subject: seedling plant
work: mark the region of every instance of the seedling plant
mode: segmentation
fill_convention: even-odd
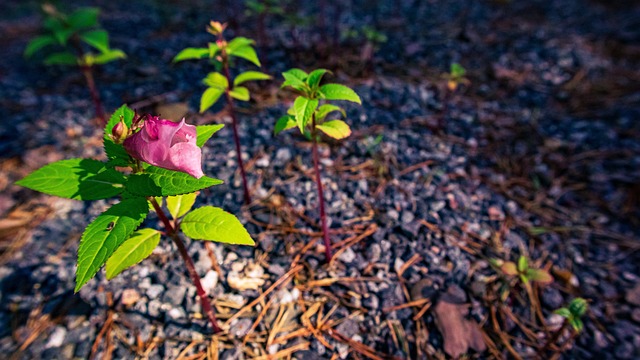
[[[461,65],[457,63],[451,63],[449,73],[442,74],[446,82],[446,87],[442,101],[443,103],[441,112],[438,118],[437,131],[442,132],[445,126],[445,118],[447,114],[451,97],[461,85],[467,85],[471,82],[465,77],[466,73],[466,69]]]
[[[109,37],[107,32],[99,27],[98,21],[99,9],[95,8],[81,8],[69,14],[62,13],[51,4],[45,4],[43,7],[45,18],[43,25],[45,34],[36,37],[29,42],[24,52],[25,58],[30,58],[40,52],[45,52],[43,63],[47,65],[77,66],[85,79],[94,105],[96,115],[102,122],[102,126],[108,122],[93,75],[93,66],[102,65],[120,59],[126,58],[125,53],[118,49],[112,49],[109,44]]]
[[[113,114],[105,127],[104,144],[107,160],[102,161],[86,158],[67,159],[46,165],[16,183],[22,186],[54,196],[85,201],[116,198],[120,199],[90,223],[82,234],[78,251],[75,292],[77,292],[105,266],[107,279],[111,279],[149,256],[163,237],[171,239],[182,256],[201,302],[203,312],[208,318],[214,332],[220,331],[215,314],[183,241],[183,234],[193,239],[243,245],[254,245],[253,239],[235,216],[217,207],[203,206],[192,210],[198,191],[221,183],[223,181],[203,175],[201,164],[201,146],[224,125],[186,125],[184,119],[179,123],[150,116],[137,116],[132,109],[122,106]],[[140,226],[152,210],[163,224],[164,230]]]
[[[199,111],[203,113],[216,103],[222,95],[226,95],[228,111],[232,121],[232,127],[237,156],[238,165],[241,173],[245,204],[249,204],[251,200],[247,179],[242,158],[242,153],[237,120],[234,104],[234,99],[240,101],[250,101],[250,92],[246,87],[241,85],[248,81],[272,79],[270,75],[256,71],[247,71],[239,74],[233,79],[231,75],[230,64],[232,59],[240,58],[246,60],[259,67],[260,62],[253,46],[255,41],[244,37],[237,37],[227,42],[224,37],[224,31],[227,25],[212,20],[207,28],[208,32],[217,37],[216,43],[209,43],[207,48],[187,48],[178,53],[173,60],[174,63],[186,60],[208,59],[211,64],[222,70],[222,73],[216,71],[209,73],[203,81],[207,88],[201,96]]]
[[[342,120],[336,119],[327,119],[330,114],[340,113],[346,118],[346,112],[342,108],[326,101],[341,100],[361,104],[361,99],[352,89],[340,84],[328,84],[320,85],[323,77],[329,70],[317,69],[308,74],[304,70],[293,68],[282,74],[285,80],[281,86],[293,89],[299,96],[295,98],[293,106],[287,110],[287,114],[278,119],[275,125],[274,134],[276,135],[283,131],[297,127],[301,133],[311,141],[313,162],[319,202],[319,209],[326,259],[328,263],[331,259],[332,255],[325,211],[323,188],[321,178],[318,150],[318,143],[321,139],[322,134],[338,140],[344,139],[352,133],[348,124]]]
[[[558,341],[566,329],[569,325],[573,330],[570,337],[565,344],[569,342],[583,331],[584,325],[582,320],[588,309],[588,304],[586,300],[582,298],[575,298],[567,306],[556,310],[554,313],[563,317],[564,319],[563,323],[547,342],[544,347],[543,350],[547,349]],[[562,346],[557,350],[560,352],[563,346]],[[555,358],[555,354],[551,358]]]

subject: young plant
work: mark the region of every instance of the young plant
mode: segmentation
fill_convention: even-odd
[[[93,67],[117,60],[126,58],[125,53],[118,49],[112,49],[109,44],[108,33],[99,27],[98,20],[99,8],[81,8],[68,15],[61,12],[50,4],[44,4],[43,9],[46,17],[43,26],[46,34],[38,36],[30,41],[24,52],[25,58],[30,58],[43,49],[49,50],[48,55],[44,56],[43,64],[50,65],[77,66],[86,80],[94,106],[96,115],[104,125],[107,121],[103,106],[93,76]]]
[[[543,349],[544,350],[548,349],[553,343],[554,345],[562,335],[567,327],[572,326],[573,330],[569,341],[582,332],[584,325],[582,319],[588,309],[588,304],[586,300],[582,298],[576,298],[571,301],[567,307],[563,307],[553,312],[563,317],[564,321],[558,330],[548,340]]]
[[[517,264],[510,261],[503,262],[500,268],[503,273],[508,276],[517,276],[527,291],[530,296],[532,293],[531,282],[535,282],[542,285],[546,285],[553,282],[553,278],[547,270],[534,268],[529,266],[529,261],[525,255],[521,255],[518,260]]]
[[[443,104],[441,112],[438,118],[437,131],[442,132],[444,128],[445,117],[448,111],[449,103],[451,97],[461,85],[467,85],[471,82],[465,77],[466,73],[466,69],[457,63],[451,63],[449,73],[443,74],[443,77],[446,81],[446,88],[444,91],[444,95],[442,100]]]
[[[208,318],[214,332],[220,331],[214,312],[180,234],[196,239],[243,245],[254,245],[254,241],[237,218],[233,215],[213,206],[204,206],[191,211],[198,191],[223,182],[203,175],[201,161],[201,146],[224,125],[187,126],[184,119],[178,123],[150,116],[142,117],[126,106],[122,106],[111,117],[105,128],[104,147],[108,161],[100,161],[88,158],[63,160],[46,165],[16,183],[19,185],[54,196],[85,201],[119,197],[120,201],[114,204],[90,223],[82,235],[78,251],[75,292],[80,290],[105,265],[108,280],[149,256],[163,235],[173,241],[183,259],[201,302],[203,311]],[[151,207],[164,225],[164,231],[140,226],[147,217]]]
[[[214,105],[224,93],[226,97],[228,110],[232,120],[232,126],[238,164],[242,178],[245,204],[249,204],[251,200],[246,175],[242,158],[242,153],[234,104],[234,100],[249,101],[250,97],[249,89],[241,85],[248,81],[272,79],[270,75],[256,71],[248,71],[238,74],[235,78],[231,78],[230,67],[231,58],[241,58],[250,62],[259,67],[260,62],[253,46],[254,41],[243,37],[237,37],[227,42],[223,34],[227,24],[211,21],[206,31],[217,37],[217,42],[208,44],[207,48],[187,48],[178,53],[173,60],[174,63],[186,60],[209,59],[210,63],[222,69],[223,73],[217,72],[210,72],[202,82],[208,87],[202,94],[200,102],[200,113],[204,112]]]
[[[297,127],[304,136],[312,141],[312,155],[319,201],[319,209],[327,263],[332,259],[331,244],[328,233],[318,153],[318,145],[321,133],[338,140],[348,137],[351,133],[350,127],[342,120],[335,119],[327,120],[328,115],[338,112],[347,117],[345,112],[341,107],[325,102],[335,100],[342,100],[361,104],[361,98],[351,89],[341,84],[330,84],[320,85],[322,78],[329,71],[324,69],[317,69],[308,74],[300,69],[291,69],[282,74],[285,80],[281,87],[289,87],[299,94],[285,116],[278,119],[275,125],[274,134],[276,135],[285,130]]]

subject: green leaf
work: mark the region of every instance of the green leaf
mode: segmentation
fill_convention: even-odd
[[[76,272],[76,280],[75,293],[94,276],[100,268],[114,252],[142,222],[146,217],[148,213],[148,207],[146,198],[131,198],[123,200],[119,203],[114,205],[96,218],[92,223],[88,225],[81,238],[78,253],[78,264]]]
[[[205,79],[203,79],[203,83],[209,87],[213,87],[218,88],[224,90],[228,88],[229,84],[227,78],[223,75],[218,72],[212,72],[207,75]]]
[[[193,239],[214,241],[239,245],[253,245],[255,244],[248,232],[238,219],[233,215],[219,208],[209,206],[205,206],[194,210],[187,214],[183,219],[181,223],[181,229],[185,234]]]
[[[229,55],[237,57],[242,58],[249,61],[259,67],[261,66],[261,64],[259,60],[256,52],[254,48],[250,46],[244,46],[228,52]]]
[[[572,315],[569,309],[562,307],[564,308],[560,308],[554,311],[554,313],[568,319],[572,317]]]
[[[66,46],[68,39],[72,36],[74,32],[72,29],[61,28],[53,31],[53,35],[61,46]]]
[[[579,333],[583,330],[584,324],[583,326],[583,321],[579,318],[573,317],[575,318],[570,319],[569,321],[574,330],[578,333]]]
[[[582,298],[574,298],[570,303],[568,307],[570,311],[574,316],[578,317],[582,317],[586,312],[588,308],[588,304],[586,300]]]
[[[210,42],[208,45],[208,55],[210,59],[213,59],[218,52],[219,52],[220,48],[216,43]]]
[[[145,228],[134,232],[131,236],[118,247],[108,259],[106,263],[106,276],[109,280],[115,277],[126,269],[138,263],[148,257],[158,245],[161,237],[161,233],[154,229]]]
[[[236,37],[228,42],[227,46],[227,50],[230,54],[235,51],[241,48],[255,44],[255,41],[252,40],[245,37]]]
[[[450,69],[450,73],[453,78],[459,78],[463,77],[466,73],[466,71],[464,67],[457,63],[452,63]]]
[[[49,55],[43,61],[45,65],[77,65],[78,61],[74,54],[67,52],[60,52]]]
[[[317,109],[316,114],[316,121],[323,121],[328,114],[332,112],[339,111],[342,115],[346,117],[346,113],[343,109],[338,106],[331,104],[323,104]]]
[[[216,87],[210,87],[203,92],[200,102],[200,113],[203,113],[216,103],[220,97],[224,92],[224,90]]]
[[[104,137],[108,138],[116,124],[123,120],[128,129],[132,127],[133,120],[135,116],[135,111],[125,104],[121,106],[121,107],[114,111],[106,125],[104,131]]]
[[[94,27],[98,25],[99,8],[82,8],[75,11],[68,16],[67,21],[70,26],[75,29],[79,29],[88,28]]]
[[[234,98],[241,101],[249,101],[250,99],[250,95],[249,91],[246,87],[240,86],[236,87],[235,87],[230,91],[230,95]]]
[[[198,147],[202,147],[211,136],[224,127],[224,124],[214,124],[210,125],[202,125],[196,126],[197,135],[196,144]]]
[[[535,269],[529,268],[527,271],[527,277],[532,281],[539,282],[537,283],[544,284],[548,284],[552,282],[553,282],[553,277],[546,271],[542,269]]]
[[[185,48],[176,55],[173,60],[173,63],[175,63],[186,60],[192,60],[201,59],[209,57],[210,53],[210,48]]]
[[[195,202],[198,194],[197,191],[193,193],[186,194],[175,196],[170,196],[166,198],[167,208],[174,219],[181,217],[187,213],[191,208]]]
[[[128,128],[131,128],[135,112],[126,105],[122,105],[121,107],[114,111],[106,125],[104,131],[104,136],[103,140],[105,152],[108,158],[107,167],[122,166],[128,166],[130,162],[130,157],[129,155],[121,144],[117,144],[112,140],[110,136],[115,125],[122,120],[126,124]]]
[[[204,176],[198,179],[186,173],[159,168],[160,167],[150,166],[146,168],[144,173],[134,174],[129,176],[126,186],[126,190],[132,194],[138,196],[170,196],[190,193],[223,183],[221,180]]]
[[[318,99],[308,99],[304,97],[300,96],[294,100],[295,119],[301,132],[304,132],[304,128],[311,119],[315,110],[318,105]]]
[[[274,135],[278,135],[280,132],[296,127],[297,123],[296,125],[295,117],[290,115],[286,115],[288,116],[283,116],[278,119],[275,125],[274,130]]]
[[[282,89],[287,86],[291,86],[295,89],[299,90],[303,89],[307,86],[305,81],[307,77],[307,73],[300,69],[295,68],[287,71],[282,74],[285,80],[281,86]]]
[[[108,49],[108,50],[95,56],[94,57],[93,62],[100,65],[111,62],[112,61],[120,59],[123,59],[127,57],[125,53],[122,51],[118,49]]]
[[[29,42],[25,49],[24,54],[25,58],[29,58],[35,53],[39,50],[47,46],[56,44],[57,40],[53,36],[49,35],[44,35],[36,37]]]
[[[104,30],[94,30],[92,31],[86,32],[80,35],[80,38],[85,42],[91,46],[95,48],[101,52],[107,52],[109,49],[109,40],[107,32]]]
[[[306,80],[306,82],[309,86],[311,89],[315,89],[320,84],[321,80],[325,73],[329,72],[328,70],[324,69],[316,69],[309,74]]]
[[[247,81],[266,80],[273,78],[269,75],[261,72],[255,71],[247,71],[238,75],[234,80],[234,86],[240,85],[241,84]]]
[[[517,267],[517,269],[519,273],[524,273],[529,269],[528,260],[526,257],[521,255],[518,260]]]
[[[351,89],[343,85],[339,84],[326,84],[320,87],[319,91],[323,98],[327,100],[341,100],[350,101],[356,103],[361,104],[361,100],[359,96]]]
[[[93,159],[70,159],[56,162],[46,165],[30,174],[15,184],[51,195],[65,198],[81,200],[94,200],[110,198],[120,194],[126,181],[125,176],[111,168],[106,168],[104,163]]]
[[[343,139],[347,137],[351,134],[351,130],[349,126],[344,121],[340,120],[332,120],[316,126],[317,130],[318,129],[327,135],[335,139]]]

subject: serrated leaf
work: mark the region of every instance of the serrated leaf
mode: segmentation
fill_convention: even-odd
[[[231,56],[242,58],[249,61],[260,68],[261,64],[259,60],[256,52],[254,48],[250,46],[244,46],[236,49],[227,53]]]
[[[76,29],[80,29],[94,27],[98,25],[99,8],[82,8],[75,11],[68,16],[67,22],[72,28]]]
[[[322,69],[317,69],[309,73],[309,74],[306,80],[306,82],[309,86],[311,89],[315,89],[320,83],[322,79],[322,77],[330,70]]]
[[[72,35],[73,35],[74,31],[73,29],[61,28],[53,31],[53,35],[56,39],[60,45],[65,46],[67,45],[67,42]]]
[[[304,97],[300,96],[295,99],[293,107],[295,111],[295,118],[299,128],[302,133],[304,133],[304,129],[309,121],[310,121],[318,105],[318,99],[308,99]]]
[[[108,49],[108,50],[104,52],[94,56],[93,62],[100,65],[108,63],[115,60],[124,59],[128,56],[122,51],[118,49]]]
[[[277,121],[274,128],[274,135],[278,135],[280,132],[296,127],[296,122],[294,116],[288,115],[287,116],[283,116],[277,120]]]
[[[573,316],[572,315],[569,309],[563,307],[554,311],[554,313],[561,316],[565,318],[569,318]]]
[[[107,279],[112,279],[128,268],[138,263],[148,257],[158,245],[161,237],[161,233],[154,229],[145,228],[136,231],[114,251],[107,261],[105,266]]]
[[[285,80],[281,86],[282,89],[287,86],[291,86],[295,89],[299,90],[303,89],[307,86],[305,81],[307,77],[307,73],[300,69],[295,68],[287,71],[281,74]]]
[[[207,75],[205,79],[203,79],[203,83],[209,87],[213,87],[218,88],[223,90],[228,88],[229,84],[227,78],[223,75],[218,72],[212,72]]]
[[[230,54],[235,51],[241,48],[255,44],[255,43],[256,42],[251,39],[244,37],[236,37],[228,42],[227,46],[227,50]]]
[[[198,147],[202,147],[210,138],[211,136],[224,127],[224,124],[213,124],[211,125],[202,125],[196,126],[197,135],[196,144]]]
[[[361,100],[359,96],[351,89],[343,85],[339,84],[325,84],[320,87],[319,91],[323,98],[327,100],[341,100],[350,101],[356,103],[361,104]]]
[[[104,163],[93,159],[70,159],[56,162],[46,165],[30,174],[15,184],[51,195],[66,198],[80,200],[94,200],[110,198],[120,194],[124,189],[123,185],[126,181],[125,176],[111,168],[106,168]]]
[[[255,71],[247,71],[238,75],[234,80],[234,86],[240,85],[241,84],[247,81],[268,80],[272,78],[270,75],[261,72]]]
[[[79,291],[81,287],[94,277],[97,272],[100,268],[114,252],[131,234],[142,222],[146,217],[148,213],[148,207],[146,198],[132,198],[123,200],[119,203],[114,205],[96,218],[92,223],[88,225],[81,238],[78,253],[78,264],[76,272],[76,281],[75,292]]]
[[[568,307],[569,311],[575,316],[577,317],[581,317],[586,313],[588,306],[588,304],[586,300],[582,298],[576,298],[571,301]]]
[[[351,130],[349,126],[344,121],[340,120],[332,120],[316,126],[317,130],[318,129],[327,135],[335,139],[343,139],[347,137],[351,134]]]
[[[95,30],[87,32],[80,35],[80,38],[85,42],[91,46],[102,52],[107,52],[109,49],[109,40],[107,32],[104,30]]]
[[[126,186],[126,190],[132,194],[138,196],[170,196],[190,193],[224,183],[221,180],[204,176],[198,179],[186,173],[159,168],[154,166],[148,166],[144,173],[134,174],[129,176]]]
[[[108,138],[111,133],[113,129],[120,121],[124,121],[128,128],[131,128],[135,115],[135,111],[127,106],[128,105],[124,104],[122,106],[114,111],[109,120],[105,126],[104,133],[104,137]]]
[[[344,116],[346,117],[346,113],[341,107],[331,104],[324,104],[320,106],[319,106],[317,110],[316,111],[316,121],[323,121],[326,117],[329,114],[333,112],[338,111]]]
[[[35,53],[39,50],[47,46],[56,44],[57,40],[53,36],[49,35],[44,35],[36,37],[29,42],[25,49],[24,54],[25,58],[29,58]]]
[[[167,197],[166,200],[167,208],[174,219],[181,217],[187,213],[191,208],[195,202],[198,194],[197,191],[193,193]]]
[[[178,53],[172,60],[174,63],[186,60],[192,60],[201,59],[209,57],[210,53],[210,48],[185,48]]]
[[[116,167],[126,167],[130,165],[131,161],[131,157],[124,148],[122,144],[117,144],[110,139],[104,139],[104,148],[106,155],[108,159],[106,166],[111,168]]]
[[[253,245],[255,244],[248,232],[239,220],[233,215],[219,208],[209,206],[205,206],[194,210],[187,214],[183,219],[181,223],[181,229],[185,234],[193,239],[213,241],[239,245]]]
[[[60,52],[49,55],[45,58],[43,62],[46,65],[77,65],[78,61],[74,54],[67,52]]]
[[[249,101],[250,99],[250,95],[249,91],[246,87],[240,86],[236,87],[235,87],[230,91],[230,95],[235,99],[242,101]]]
[[[583,321],[579,318],[575,318],[575,317],[569,320],[569,321],[574,330],[578,333],[579,333],[583,330],[584,324],[583,326]]]
[[[220,88],[214,87],[210,87],[203,92],[200,102],[200,110],[199,108],[200,113],[203,113],[216,103],[220,97],[224,92],[224,90]]]

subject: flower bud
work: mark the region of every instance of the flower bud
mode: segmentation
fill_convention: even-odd
[[[116,124],[112,129],[112,138],[117,144],[121,143],[127,138],[129,134],[129,130],[124,120],[122,120]]]
[[[214,35],[218,35],[222,33],[225,29],[227,25],[226,23],[222,23],[215,21],[211,21],[207,30],[209,32]]]

